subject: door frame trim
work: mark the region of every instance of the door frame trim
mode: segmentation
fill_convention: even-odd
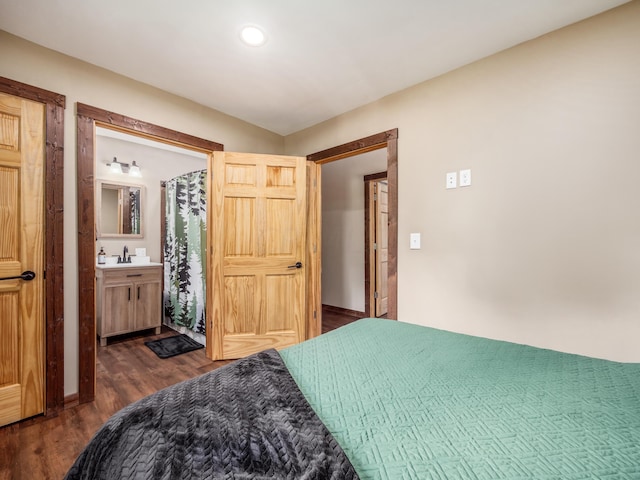
[[[387,148],[387,171],[389,210],[389,248],[388,283],[389,293],[387,318],[392,319],[397,319],[397,282],[398,238],[398,152],[397,148],[398,134],[398,128],[389,130],[311,154],[307,156],[307,160],[322,164],[328,163],[383,148]]]
[[[63,275],[64,227],[63,221],[64,201],[64,112],[66,104],[66,96],[6,78],[0,76],[0,92],[44,104],[46,120],[45,125],[44,173],[45,191],[45,250],[44,255],[45,283],[45,362],[44,370],[45,380],[45,416],[54,416],[64,409],[64,295]]]
[[[77,177],[78,233],[78,278],[79,366],[78,403],[86,403],[94,400],[96,383],[96,335],[95,312],[95,208],[94,204],[95,160],[95,125],[169,144],[202,151],[206,153],[224,149],[222,144],[190,135],[78,102],[76,106],[77,124]]]

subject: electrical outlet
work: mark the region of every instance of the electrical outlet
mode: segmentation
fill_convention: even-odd
[[[446,188],[448,189],[452,189],[457,187],[457,172],[450,172],[446,174]]]
[[[470,168],[465,170],[460,170],[459,175],[460,173],[460,187],[470,186],[471,184],[471,172]]]

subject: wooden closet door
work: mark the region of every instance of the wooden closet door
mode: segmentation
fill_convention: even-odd
[[[43,413],[44,407],[44,280],[43,274],[44,250],[44,105],[39,103],[0,93],[0,426]],[[24,272],[33,272],[36,276],[30,280],[18,278]]]

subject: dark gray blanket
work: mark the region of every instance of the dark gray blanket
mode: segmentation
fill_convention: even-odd
[[[209,373],[162,390],[123,409],[107,421],[83,451],[67,474],[66,479],[229,479],[336,479],[357,480],[357,475],[343,451],[307,402],[289,373],[280,356],[275,350],[268,350],[233,363]]]

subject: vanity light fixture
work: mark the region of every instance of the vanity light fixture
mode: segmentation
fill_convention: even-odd
[[[134,160],[129,170],[129,175],[135,177],[141,177],[141,172],[139,166],[137,165],[135,160]]]
[[[141,171],[135,160],[130,164],[123,162],[119,162],[115,156],[113,162],[105,164],[110,168],[110,172],[120,174],[127,173],[131,176],[136,177],[141,177]]]
[[[119,162],[118,162],[116,157],[114,157],[113,162],[109,164],[108,162],[107,164],[110,168],[111,173],[115,173],[122,174],[123,172],[123,168],[122,170],[123,164]]]

